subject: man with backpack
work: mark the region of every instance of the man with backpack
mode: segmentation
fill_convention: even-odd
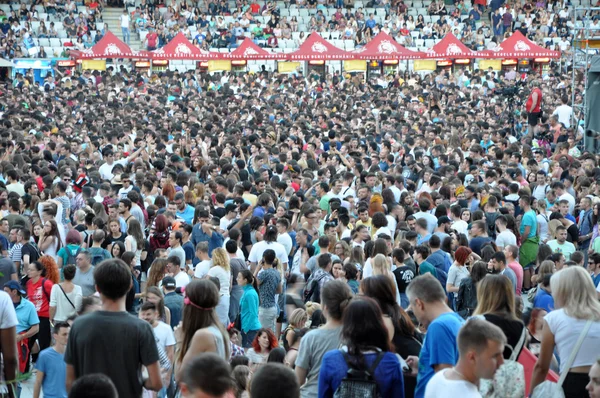
[[[458,343],[459,359],[455,367],[437,372],[428,383],[425,392],[425,398],[432,398],[446,396],[456,397],[461,396],[479,396],[479,383],[481,379],[492,380],[497,370],[504,362],[503,353],[506,342],[506,337],[503,331],[497,326],[485,320],[477,319],[470,319],[461,329],[458,335]]]
[[[324,285],[328,282],[335,279],[331,276],[332,260],[332,256],[328,253],[319,255],[317,260],[318,268],[312,273],[307,282],[304,292],[304,298],[305,302],[310,301],[320,303],[321,301],[320,294]]]
[[[91,255],[89,251],[85,250],[81,250],[77,256],[76,259],[77,270],[72,282],[82,288],[82,296],[87,297],[93,295],[96,291],[95,287],[94,272],[94,268],[91,262]]]
[[[425,394],[425,388],[433,376],[441,370],[454,366],[458,360],[458,352],[456,340],[460,329],[465,321],[448,307],[446,293],[437,279],[429,275],[421,275],[413,280],[408,286],[406,292],[411,307],[419,322],[428,330],[419,357],[411,356],[407,357],[407,363],[417,376],[417,385],[415,391],[415,398],[423,398]]]
[[[112,257],[110,253],[107,249],[102,248],[101,246],[105,239],[105,232],[101,230],[96,230],[92,235],[92,246],[88,249],[90,253],[91,259],[91,265],[94,266],[98,265],[101,262]]]

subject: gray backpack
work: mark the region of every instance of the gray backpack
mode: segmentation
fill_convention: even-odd
[[[385,355],[385,352],[379,352],[372,365],[368,370],[357,369],[352,363],[348,354],[344,351],[340,350],[348,366],[348,370],[346,376],[336,390],[334,394],[334,398],[380,398],[380,394],[378,386],[374,376],[377,367]]]

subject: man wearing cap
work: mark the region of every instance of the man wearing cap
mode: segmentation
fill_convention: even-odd
[[[171,276],[166,276],[162,281],[162,288],[164,295],[164,305],[169,309],[171,314],[170,325],[174,328],[179,325],[180,320],[181,321],[183,306],[183,295],[176,293],[176,280]]]
[[[39,332],[39,325],[40,321],[34,304],[25,298],[24,297],[26,292],[17,281],[12,280],[4,284],[4,291],[8,293],[12,301],[15,308],[18,323],[16,327],[17,338],[16,338],[19,348],[21,340],[28,346],[30,351],[31,348],[28,344],[29,339],[34,336]],[[25,359],[27,365],[25,365],[25,371],[27,371],[30,357],[27,354],[27,358],[20,358],[20,362]]]

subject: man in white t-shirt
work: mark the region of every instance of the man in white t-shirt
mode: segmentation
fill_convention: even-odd
[[[127,8],[126,7],[123,11],[122,15],[120,17],[120,21],[121,28],[122,30],[123,40],[128,46],[130,43],[130,34],[129,30],[130,24],[130,17],[127,12]]]
[[[287,271],[288,255],[285,248],[282,244],[277,242],[277,230],[275,226],[269,225],[266,230],[264,236],[264,240],[253,245],[248,258],[250,262],[251,269],[254,273],[254,270],[259,261],[263,258],[263,254],[265,250],[270,249],[275,250],[276,256],[282,264],[284,271]]]
[[[199,242],[196,247],[196,256],[200,261],[195,267],[194,274],[194,278],[201,279],[205,277],[212,266],[212,261],[209,256],[209,249],[208,242]]]
[[[478,387],[481,379],[493,379],[497,369],[504,363],[503,354],[506,338],[503,331],[497,326],[483,319],[470,319],[460,330],[458,337],[459,360],[454,367],[442,369],[433,376],[426,387],[425,398],[449,397],[478,398],[482,396],[479,392]]]
[[[289,226],[290,224],[288,219],[284,218],[277,219],[276,227],[278,233],[277,242],[284,246],[286,252],[289,256],[292,250],[293,246],[292,240],[288,232]]]
[[[173,364],[174,354],[174,350],[176,342],[175,340],[173,331],[169,325],[159,320],[159,313],[155,304],[147,301],[142,306],[139,313],[140,319],[147,321],[152,327],[156,342],[167,354],[169,359]]]
[[[564,124],[567,129],[570,128],[571,119],[573,112],[573,108],[567,104],[569,100],[568,96],[564,95],[561,98],[561,105],[556,108],[552,115],[553,117],[554,115],[558,116],[558,121]]]
[[[517,243],[516,237],[514,233],[507,229],[507,218],[503,215],[498,215],[495,221],[496,226],[499,232],[496,237],[495,242],[499,250],[500,250],[507,246],[512,245],[516,245]]]
[[[170,255],[167,260],[168,261],[167,268],[168,271],[175,280],[177,288],[182,288],[186,287],[189,283],[190,279],[189,275],[185,272],[181,270],[180,265],[181,267],[181,259],[175,255]]]

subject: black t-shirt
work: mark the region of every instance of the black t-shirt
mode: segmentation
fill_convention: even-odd
[[[410,267],[406,266],[402,266],[397,268],[393,271],[394,276],[395,276],[398,287],[399,293],[405,293],[409,283],[412,281],[415,276],[414,271]]]
[[[109,377],[115,385],[119,396],[137,398],[142,397],[142,380],[141,369],[142,365],[147,366],[158,362],[159,358],[153,330],[147,322],[139,319],[125,312],[96,311],[92,313],[78,317],[71,328],[64,358],[66,363],[74,366],[75,378],[94,373],[102,373]],[[107,355],[107,346],[118,355]]]
[[[567,236],[567,241],[568,241],[575,244],[578,242],[579,235],[579,231],[577,227],[577,224],[572,224],[571,226],[567,228],[568,235]]]
[[[38,260],[40,256],[40,254],[39,250],[30,243],[29,242],[25,244],[24,244],[21,250],[22,257],[26,256],[24,255],[29,255],[29,263],[31,263]]]
[[[517,346],[522,334],[524,326],[523,322],[517,319],[511,319],[493,314],[484,314],[484,318],[488,321],[502,329],[507,339],[507,344],[505,347],[503,355],[504,359],[509,359],[512,354],[512,349]]]

